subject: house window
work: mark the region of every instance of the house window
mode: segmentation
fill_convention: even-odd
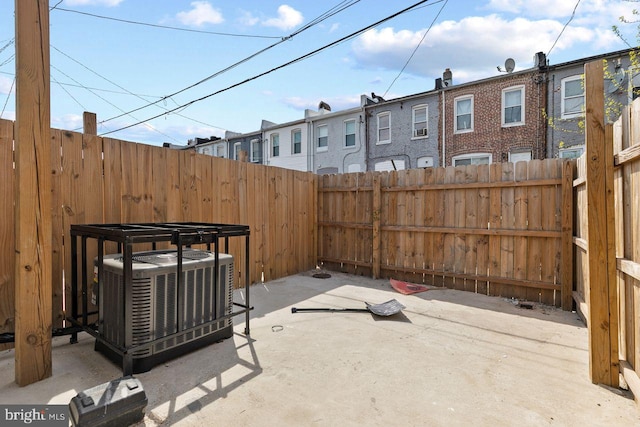
[[[356,124],[355,120],[349,120],[344,122],[344,127],[345,137],[344,141],[345,147],[351,147],[355,146],[356,140]]]
[[[220,144],[216,146],[215,151],[215,156],[218,157],[224,158],[225,156],[225,148],[224,144]]]
[[[386,160],[388,161],[383,161],[376,163],[374,167],[376,171],[384,171],[405,170],[405,160]]]
[[[521,151],[517,152],[509,152],[509,162],[514,163],[514,164],[520,161],[528,161],[532,160],[532,152],[530,151]]]
[[[427,168],[434,167],[434,158],[431,156],[425,156],[423,157],[419,157],[417,160],[417,167],[420,168]]]
[[[203,154],[208,155],[209,153],[209,149],[210,148],[207,147],[203,148],[202,153]]]
[[[584,89],[582,75],[578,75],[563,79],[561,83],[561,91],[562,95],[561,100],[562,119],[580,116],[583,114],[584,106]]]
[[[412,120],[413,122],[412,127],[413,131],[412,134],[413,138],[422,138],[428,136],[427,115],[427,105],[419,105],[413,107],[412,112]]]
[[[384,113],[377,114],[377,130],[378,128],[377,144],[390,143],[390,115],[389,111]]]
[[[466,154],[453,157],[453,166],[475,165],[486,164],[490,164],[492,161],[492,154],[486,153],[474,153],[470,154]]]
[[[302,139],[301,129],[296,129],[292,131],[291,141],[292,139],[292,153],[295,154],[301,154]]]
[[[279,134],[275,133],[276,134],[271,134],[270,138],[271,142],[272,152],[272,157],[278,157],[279,155]]]
[[[509,126],[524,125],[524,86],[515,87],[504,89],[502,92],[502,125],[506,127]]]
[[[456,133],[469,132],[473,131],[473,96],[466,96],[464,97],[456,98],[454,101],[455,126],[454,131]]]
[[[584,145],[579,145],[575,146],[572,146],[568,148],[560,149],[559,152],[559,156],[560,158],[571,159],[577,158],[581,156],[584,152]]]
[[[318,151],[326,151],[328,148],[328,129],[327,125],[318,126],[317,131],[318,138],[317,141],[317,145]]]
[[[256,163],[262,163],[262,147],[259,139],[254,139],[252,140],[251,141],[251,162]]]
[[[236,160],[240,160],[240,153],[242,148],[241,143],[242,142],[237,142],[235,143],[234,144],[234,159]]]

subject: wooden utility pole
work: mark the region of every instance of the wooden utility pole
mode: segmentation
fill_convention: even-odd
[[[589,317],[588,321],[589,337],[590,375],[592,382],[617,387],[619,383],[618,328],[615,245],[615,230],[613,206],[613,148],[611,127],[605,128],[604,99],[604,74],[602,61],[594,61],[585,65],[585,104],[586,108],[585,121],[586,145],[586,188],[588,204],[587,215],[587,232],[589,279]]]
[[[52,242],[51,209],[50,113],[49,34],[49,13],[47,0],[15,0],[16,64],[15,174],[16,178],[15,209],[15,380],[21,387],[51,376],[52,372],[51,351],[52,317]]]

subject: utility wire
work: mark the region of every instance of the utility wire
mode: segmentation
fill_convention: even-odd
[[[184,108],[216,95],[247,83],[308,58],[322,51],[332,47],[356,36],[366,31],[407,12],[430,0],[421,0],[413,5],[391,15],[339,39],[326,45],[281,65],[232,85],[194,100],[161,114],[149,118],[149,119],[142,121],[102,134],[101,136],[127,129],[144,123],[151,120],[161,117],[179,109]]]
[[[430,25],[422,37],[420,41],[411,54],[400,71],[383,94],[383,98],[387,96],[387,94],[391,88],[402,74],[410,62],[425,39],[427,35],[439,17],[449,0],[445,0],[445,1],[441,8],[437,14],[432,21]]]
[[[52,48],[61,54],[102,79],[124,91],[124,93],[134,96],[145,102],[149,102],[149,100],[144,98],[143,96],[158,98],[160,100],[166,99],[164,97],[147,95],[140,95],[132,92],[120,85],[103,76],[55,47],[56,46],[51,45]],[[221,127],[210,124],[179,114],[176,114],[188,120],[214,128],[223,129]],[[78,86],[89,91],[97,96],[93,91],[94,89],[81,85]],[[124,113],[117,117],[128,115],[122,108],[116,108],[120,111]],[[166,111],[166,108],[158,105],[155,106]],[[104,122],[100,122],[100,124],[104,124]],[[105,100],[107,102],[111,105],[112,104]],[[105,99],[101,97],[101,99]]]
[[[547,57],[549,57],[551,52],[554,48],[558,41],[569,24],[573,19],[575,16],[576,11],[581,1],[582,0],[577,0],[577,2],[569,19],[566,23],[551,47],[547,53]]]
[[[13,90],[16,80],[15,76],[14,79],[12,81],[11,86],[4,104],[1,112],[0,113],[0,118],[3,116],[11,94],[13,91]]]
[[[290,40],[297,35],[309,29],[332,16],[337,14],[359,2],[361,0],[354,0],[350,1],[343,1],[318,17],[313,20],[309,23],[273,44],[264,48],[245,58],[232,64],[227,67],[212,74],[204,78],[197,82],[166,96],[161,99],[151,103],[146,104],[120,115],[106,119],[101,123],[104,123],[122,117],[128,113],[132,113],[149,107],[193,88],[224,73],[229,71],[286,41]]]
[[[93,14],[76,10],[54,7],[53,9],[60,11],[74,13],[88,16],[96,18],[120,22],[129,24],[138,25],[170,30],[196,33],[232,37],[251,38],[274,39],[282,39],[278,36],[275,36],[241,34],[218,32],[207,31],[161,25],[122,19]]]
[[[160,131],[151,125],[147,123],[143,123],[146,127],[168,138],[172,139],[177,142],[181,142],[171,136],[164,133]],[[113,107],[121,111],[123,110],[114,104],[98,94],[90,90],[89,91],[94,95]],[[75,82],[79,84],[77,81],[59,69],[52,65],[49,66],[54,69],[66,77]],[[84,111],[88,110],[74,98],[72,97],[83,109]],[[135,120],[138,120],[134,115],[128,115]],[[67,92],[66,89],[62,88]]]

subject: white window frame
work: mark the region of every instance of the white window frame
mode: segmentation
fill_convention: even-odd
[[[293,129],[291,132],[291,153],[294,155],[298,154],[302,154],[302,130],[298,128],[297,129]],[[295,135],[298,134],[300,138],[299,141],[299,152],[296,152],[296,144]]]
[[[571,159],[580,157],[585,151],[585,145],[575,145],[571,146],[559,149],[558,156],[560,158],[567,158]],[[579,151],[579,154],[576,156],[569,156],[566,154],[576,152]]]
[[[466,95],[454,98],[454,133],[466,133],[473,132],[474,128],[474,95]],[[462,129],[458,129],[458,116],[459,118],[458,109],[458,104],[463,101],[469,101],[470,103],[470,120],[470,124],[469,128]]]
[[[269,138],[270,142],[271,152],[271,157],[280,157],[280,144],[279,133],[272,133]],[[276,151],[276,147],[277,149],[277,154]]]
[[[417,159],[416,167],[421,168],[428,168],[435,167],[435,164],[433,156],[422,156]]]
[[[518,163],[516,162],[519,161],[529,161],[533,159],[532,151],[530,150],[526,150],[528,151],[517,151],[511,152],[511,150],[508,154],[508,161],[512,163]],[[528,155],[528,159],[524,160],[517,160],[514,162],[514,158],[518,159],[517,158],[525,154]]]
[[[583,74],[567,77],[561,80],[561,118],[566,119],[578,117],[582,117],[584,114],[585,97],[583,79]],[[566,84],[577,80],[581,81],[582,93],[583,94],[569,97],[565,96]],[[582,98],[582,107],[579,112],[573,112],[565,113],[565,104],[567,98],[575,99]]]
[[[377,140],[376,144],[391,144],[391,121],[390,112],[386,112],[382,112],[377,114],[377,136],[376,140]],[[387,127],[381,127],[380,123],[382,117],[387,117],[388,123]],[[385,130],[386,129],[388,133],[388,137],[385,139],[381,139],[380,134],[381,134],[381,130]]]
[[[428,137],[428,106],[425,104],[421,104],[412,107],[412,135],[411,139],[420,139]],[[425,113],[425,120],[420,122],[416,121],[416,111],[424,109]],[[424,123],[424,128],[417,128],[417,125]]]
[[[234,143],[234,150],[233,148],[234,158],[236,160],[240,160],[239,157],[240,152],[242,148],[242,144],[241,142],[238,142]]]
[[[515,86],[503,89],[502,92],[502,107],[501,111],[502,119],[502,127],[506,127],[521,126],[525,124],[525,88],[524,84],[519,86]],[[516,105],[510,106],[506,105],[506,94],[513,92],[520,92],[520,119],[521,120],[507,123],[506,120],[506,109],[509,108],[516,107]]]
[[[250,141],[251,153],[251,162],[254,163],[260,163],[262,160],[262,146],[259,139],[253,139]]]
[[[226,150],[225,143],[219,143],[221,144],[217,144],[215,148],[215,155],[216,157],[225,158],[226,152]]]
[[[347,148],[352,148],[356,146],[356,132],[357,134],[356,125],[356,120],[354,119],[348,119],[350,120],[345,120],[343,125],[344,133],[344,147]],[[347,127],[351,122],[353,125],[353,133],[347,133],[348,131]],[[353,135],[353,144],[351,145],[348,144],[348,136],[351,136],[349,135]]]
[[[318,152],[328,151],[328,126],[327,124],[317,125],[317,133],[316,148]],[[324,135],[321,135],[321,128],[323,131]],[[323,146],[321,143],[324,142]]]
[[[474,159],[476,159],[488,157],[489,164],[493,163],[492,162],[492,154],[490,153],[469,153],[467,154],[463,154],[455,156],[452,159],[452,165],[454,166],[458,166],[455,164],[459,161],[469,159],[471,160],[471,164],[477,164],[479,163],[474,163]]]
[[[375,163],[374,168],[375,171],[388,171],[401,170],[405,170],[405,160],[391,159],[390,160],[386,160]],[[394,168],[395,165],[395,170]]]

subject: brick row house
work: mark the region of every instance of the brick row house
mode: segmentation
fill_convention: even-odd
[[[223,139],[201,141],[196,146],[197,152],[240,160],[244,151],[248,161],[320,174],[358,172],[370,170],[394,170],[442,166],[524,161],[557,157],[577,157],[584,151],[584,89],[583,80],[584,64],[596,60],[605,60],[605,90],[609,120],[614,122],[623,106],[629,103],[640,84],[640,73],[635,67],[632,50],[628,49],[550,66],[543,52],[535,54],[533,68],[513,72],[512,68],[485,79],[456,84],[452,70],[446,69],[441,78],[436,79],[432,90],[388,100],[374,94],[361,96],[360,106],[336,112],[325,102],[320,102],[317,111],[305,109],[304,118],[281,124],[263,120],[259,130],[245,134],[227,132]]]

